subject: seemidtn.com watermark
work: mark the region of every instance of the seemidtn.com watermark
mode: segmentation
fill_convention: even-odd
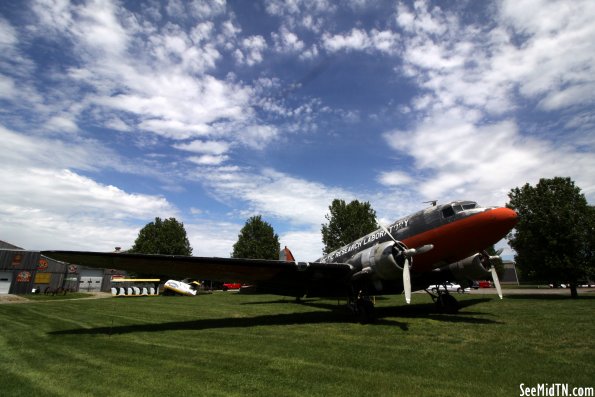
[[[525,397],[595,397],[595,392],[593,387],[574,387],[564,383],[551,383],[553,384],[543,383],[532,386],[528,386],[522,382],[519,386],[520,390],[520,396]]]

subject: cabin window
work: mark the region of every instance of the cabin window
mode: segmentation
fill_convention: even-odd
[[[450,217],[455,215],[455,211],[453,210],[452,206],[448,206],[442,210],[443,217],[446,218]]]

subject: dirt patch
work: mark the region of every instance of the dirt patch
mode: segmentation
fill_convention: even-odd
[[[29,300],[23,297],[10,294],[3,294],[1,295],[0,296],[0,304],[10,303],[14,303],[29,302]]]

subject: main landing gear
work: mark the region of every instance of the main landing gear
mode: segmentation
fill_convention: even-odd
[[[368,295],[361,289],[357,294],[354,294],[349,297],[348,306],[351,311],[355,314],[358,320],[362,324],[371,323],[375,321],[375,312],[374,303],[369,295]]]
[[[437,310],[442,313],[454,314],[458,312],[460,308],[460,304],[445,288],[444,290],[440,289],[433,288],[432,290],[425,290],[432,298],[432,299],[436,305]]]

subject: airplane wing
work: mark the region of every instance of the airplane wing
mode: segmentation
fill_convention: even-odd
[[[41,254],[50,258],[68,263],[91,267],[123,270],[141,273],[158,274],[163,274],[174,277],[185,278],[191,277],[216,281],[231,281],[258,285],[267,290],[287,291],[288,295],[293,295],[294,290],[298,292],[326,284],[327,289],[333,290],[332,286],[344,286],[352,269],[350,265],[341,263],[292,262],[269,260],[203,257],[164,255],[156,255],[125,253],[110,253],[75,251],[42,251]]]

